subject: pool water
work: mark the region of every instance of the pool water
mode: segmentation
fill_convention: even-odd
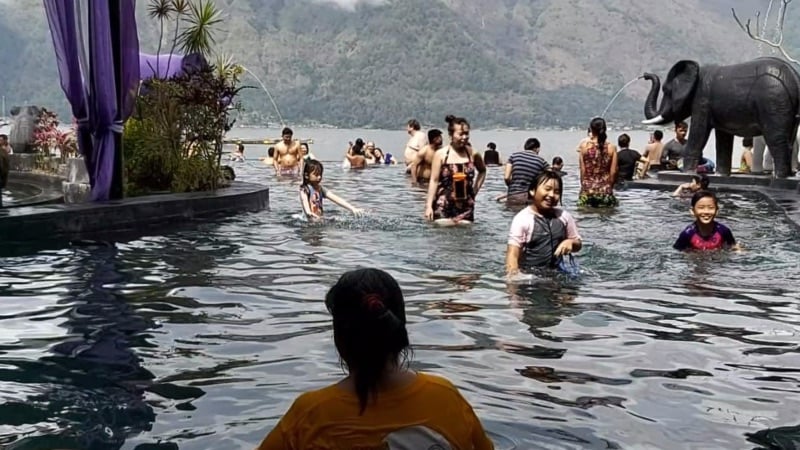
[[[255,447],[300,392],[325,386],[343,376],[331,339],[330,319],[321,299],[342,272],[359,267],[378,267],[393,273],[405,291],[414,367],[441,374],[454,381],[474,407],[499,448],[752,448],[747,435],[771,428],[798,425],[796,398],[800,394],[799,235],[780,212],[755,195],[723,194],[720,217],[746,249],[742,253],[680,254],[670,248],[678,234],[691,220],[688,203],[664,192],[632,190],[618,192],[621,206],[610,213],[576,210],[577,168],[569,166],[563,205],[575,214],[585,245],[578,258],[584,274],[578,281],[545,276],[508,284],[502,274],[507,232],[514,211],[491,200],[503,191],[501,168],[492,168],[479,198],[475,226],[462,229],[434,228],[422,221],[424,190],[410,186],[400,165],[344,172],[338,163],[326,163],[324,185],[370,213],[358,219],[327,201],[328,224],[309,224],[295,218],[300,209],[296,184],[271,179],[269,170],[256,161],[235,165],[239,179],[270,184],[270,210],[204,222],[126,241],[15,251],[0,266],[0,447],[12,449],[76,448],[87,449],[245,449]]]

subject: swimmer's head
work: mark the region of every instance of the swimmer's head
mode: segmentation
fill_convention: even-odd
[[[328,292],[325,299],[325,303],[333,318],[334,341],[340,357],[354,381],[356,393],[363,414],[371,395],[374,399],[379,384],[388,369],[401,366],[407,359],[410,349],[410,344],[407,332],[403,293],[396,280],[386,272],[372,267],[345,272]]]
[[[541,146],[540,141],[536,138],[530,138],[525,141],[524,146],[524,150],[535,151],[533,152],[538,153]]]
[[[702,190],[707,190],[710,183],[710,179],[705,175],[692,175],[692,182],[689,188],[694,192]]]
[[[552,163],[551,165],[553,170],[559,171],[562,170],[563,166],[563,160],[561,157],[557,156],[553,158]]]
[[[428,142],[432,145],[437,146],[441,146],[443,141],[443,134],[441,130],[437,129],[430,129],[427,134],[428,136]]]
[[[301,153],[304,155],[308,155],[309,153],[309,147],[307,143],[301,143],[300,145]]]
[[[282,137],[285,142],[290,142],[293,136],[293,132],[291,128],[287,127],[285,127],[282,131]]]
[[[747,147],[749,148],[754,146],[754,142],[752,137],[744,137],[742,143],[743,147]]]
[[[302,184],[305,185],[310,184],[308,183],[321,180],[323,173],[323,167],[322,163],[316,160],[310,159],[305,162],[303,169],[303,179]],[[316,180],[310,180],[311,175],[317,176]]]
[[[690,212],[700,224],[710,224],[715,218],[719,210],[717,198],[714,193],[706,190],[700,190],[694,194],[691,200],[691,207]]]
[[[542,211],[551,209],[559,205],[563,191],[563,185],[561,177],[555,170],[545,170],[534,179],[529,186],[528,191],[528,197],[537,211]]]

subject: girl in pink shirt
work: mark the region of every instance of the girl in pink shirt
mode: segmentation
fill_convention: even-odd
[[[522,269],[526,272],[535,267],[548,267],[553,268],[557,266],[559,257],[580,251],[582,243],[575,220],[568,212],[558,207],[562,195],[563,187],[561,178],[555,171],[546,170],[533,180],[528,191],[530,205],[515,216],[510,227],[506,258],[506,271],[508,275],[514,275]]]

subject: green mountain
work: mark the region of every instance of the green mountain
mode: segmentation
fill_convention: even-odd
[[[758,46],[738,29],[729,10],[734,6],[742,17],[754,17],[756,9],[765,10],[768,0],[592,0],[412,0],[358,1],[262,0],[216,0],[225,17],[217,35],[219,51],[232,56],[261,79],[275,98],[285,119],[291,123],[322,123],[345,127],[399,127],[412,116],[426,123],[442,124],[445,114],[465,115],[476,127],[582,126],[593,116],[601,114],[618,88],[648,70],[663,75],[679,59],[695,59],[703,63],[732,63],[758,56]],[[59,88],[52,47],[41,3],[28,0],[0,0],[0,59],[6,63],[0,73],[0,95],[5,95],[7,104],[33,103],[54,107],[65,116],[68,111]],[[243,82],[254,87],[241,93],[245,111],[239,121],[261,124],[278,121],[273,107],[255,79],[246,74]],[[610,120],[632,123],[641,119],[642,107],[649,85],[641,80],[624,91],[605,116]],[[138,0],[141,50],[155,53],[160,24],[146,15],[147,0]],[[800,42],[800,36],[790,36],[797,12],[790,7],[786,39]]]

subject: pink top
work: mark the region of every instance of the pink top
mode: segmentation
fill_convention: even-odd
[[[512,221],[509,233],[508,245],[511,245],[522,248],[529,243],[534,232],[535,216],[539,215],[533,211],[531,207],[526,207],[517,214]],[[568,212],[559,208],[555,208],[555,213],[557,217],[565,226],[567,235],[567,239],[581,239],[575,220]]]

